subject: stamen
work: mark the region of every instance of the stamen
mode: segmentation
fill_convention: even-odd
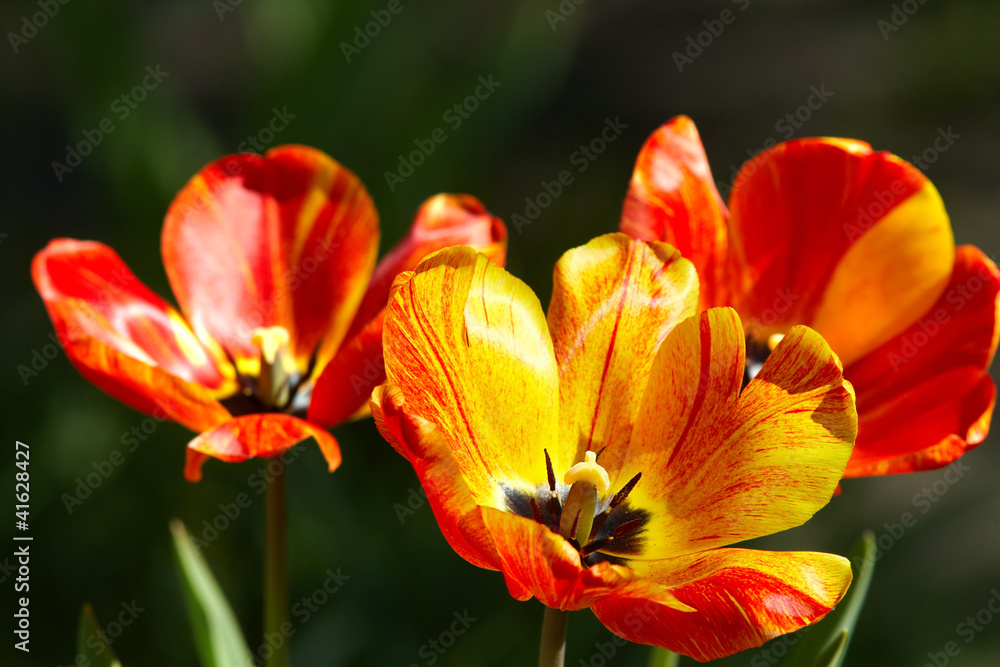
[[[635,475],[613,498],[609,504],[610,509],[614,509],[624,501],[634,488],[640,479],[641,477],[641,472]]]
[[[643,523],[643,519],[639,518],[636,518],[620,525],[615,529],[609,539],[612,540],[627,536],[633,532]]]
[[[556,494],[556,481],[552,463],[546,448],[544,451],[546,462],[548,482],[553,498]]]
[[[580,521],[582,510],[578,510],[570,530],[569,539],[576,539]]]
[[[530,505],[533,519],[537,522],[544,525],[545,523],[543,514],[537,502],[534,498],[530,498]]]
[[[564,484],[571,485],[578,482],[586,482],[592,484],[599,494],[605,493],[610,487],[610,480],[607,471],[600,465],[596,463],[597,454],[589,450],[585,454],[585,461],[574,465],[567,471],[564,477]]]

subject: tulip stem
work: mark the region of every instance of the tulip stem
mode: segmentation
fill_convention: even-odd
[[[545,607],[539,656],[539,667],[563,667],[565,656],[565,647],[568,617],[568,612],[553,608]]]
[[[680,656],[663,648],[653,647],[650,655],[649,667],[678,667]]]
[[[264,625],[265,637],[280,637],[284,639],[276,647],[272,645],[273,651],[265,661],[266,667],[288,667],[289,640],[286,630],[290,627],[289,614],[287,572],[287,523],[286,467],[282,465],[280,470],[267,487],[264,601]]]

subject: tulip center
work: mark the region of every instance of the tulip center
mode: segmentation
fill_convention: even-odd
[[[784,333],[775,333],[770,335],[766,341],[760,341],[751,334],[749,332],[746,336],[746,354],[743,387],[745,388],[747,384],[756,377],[771,354],[784,337]]]
[[[626,554],[637,551],[642,541],[641,530],[649,516],[648,512],[632,509],[626,499],[641,477],[641,473],[635,475],[617,494],[609,497],[610,479],[606,469],[597,462],[600,452],[585,451],[584,460],[570,467],[564,474],[562,489],[569,487],[563,496],[556,479],[551,460],[546,449],[545,453],[549,491],[541,498],[529,497],[526,509],[522,497],[511,497],[511,506],[516,513],[530,517],[559,534],[578,550],[584,565],[591,566],[601,561],[615,559],[608,552]]]
[[[251,333],[251,342],[257,350],[259,362],[257,373],[237,372],[243,390],[221,402],[235,415],[265,412],[292,412],[307,403],[308,397],[301,397],[299,389],[303,379],[308,373],[304,375],[298,369],[290,345],[290,336],[288,330],[281,326],[258,327]]]

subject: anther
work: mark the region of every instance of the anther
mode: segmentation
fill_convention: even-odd
[[[609,504],[610,509],[614,509],[624,501],[634,488],[640,479],[641,477],[641,472],[635,475],[613,498]]]
[[[537,502],[534,498],[530,498],[530,505],[532,516],[535,521],[544,525],[545,523],[543,514]]]
[[[556,495],[556,481],[553,466],[549,455],[546,448],[544,451],[546,462],[548,483],[553,497]]]

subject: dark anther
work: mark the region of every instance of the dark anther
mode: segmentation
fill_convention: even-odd
[[[635,475],[613,498],[610,503],[610,508],[614,509],[624,501],[634,488],[640,479],[641,477],[641,472]]]
[[[540,508],[537,502],[534,498],[530,498],[530,505],[532,516],[535,521],[544,525],[545,524],[544,517]]]
[[[643,522],[643,518],[635,518],[616,527],[609,539],[612,540],[627,536],[640,526]]]
[[[548,483],[553,497],[555,497],[556,491],[556,480],[552,463],[546,448],[544,451],[546,460]]]
[[[601,454],[605,451],[606,447],[607,446],[603,447],[596,453],[595,457],[595,461],[600,459]]]
[[[580,551],[581,556],[585,557],[590,554],[606,546],[611,542],[611,538],[605,538],[596,540],[584,545]]]
[[[583,510],[578,510],[573,522],[570,532],[570,539],[575,539],[576,537],[581,515]]]
[[[554,532],[559,533],[562,510],[558,496],[553,492],[548,504],[551,518],[552,518],[552,522],[551,527]]]

